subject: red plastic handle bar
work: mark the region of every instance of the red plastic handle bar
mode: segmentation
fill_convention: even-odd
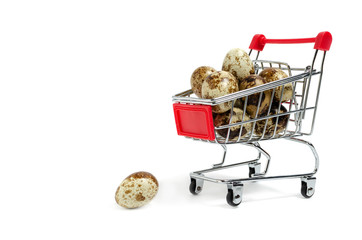
[[[314,45],[314,49],[322,50],[327,52],[330,48],[332,41],[332,35],[328,32],[321,32],[314,38],[309,38],[287,39],[268,39],[262,34],[255,34],[249,47],[249,48],[254,50],[261,51],[264,49],[265,44],[287,44],[308,43],[315,43]]]

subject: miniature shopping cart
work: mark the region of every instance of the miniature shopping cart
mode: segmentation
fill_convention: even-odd
[[[173,105],[176,125],[178,134],[196,140],[216,144],[221,146],[224,150],[221,162],[212,166],[211,168],[190,173],[191,182],[189,188],[191,193],[196,194],[202,192],[204,180],[226,185],[228,190],[226,198],[229,205],[236,206],[241,203],[244,183],[255,181],[292,178],[301,178],[301,194],[306,198],[312,197],[315,191],[316,178],[319,162],[319,157],[314,147],[311,143],[301,139],[299,137],[312,134],[314,126],[323,72],[323,67],[326,54],[330,47],[333,38],[329,32],[321,32],[314,38],[288,39],[268,39],[262,34],[255,35],[251,41],[249,55],[253,60],[255,75],[267,68],[278,68],[288,73],[288,77],[213,99],[203,99],[195,97],[191,89],[173,96]],[[260,142],[275,139],[285,139],[304,144],[312,151],[315,159],[314,171],[300,174],[272,176],[267,176],[271,156],[261,147]],[[287,63],[278,61],[260,60],[259,55],[266,44],[296,44],[298,43],[314,43],[315,52],[311,64],[303,68],[292,67]],[[255,148],[259,154],[256,159],[225,165],[227,145],[239,143]],[[222,179],[209,177],[204,174],[211,172],[244,165],[249,167],[249,177],[233,179]],[[231,105],[229,120],[226,124],[220,125],[215,124],[212,107],[226,102]],[[267,91],[271,92],[272,100],[277,91],[281,91],[281,96],[279,102],[274,102],[273,107],[276,111],[271,111],[272,106],[270,105],[266,114],[257,115],[263,98]],[[246,118],[245,114],[249,97],[259,95],[256,113],[253,118]],[[287,85],[292,86],[292,97],[286,102],[282,102],[282,96]],[[236,106],[244,111],[240,121],[232,122]],[[247,134],[241,133],[247,124],[251,129]],[[287,120],[282,129],[279,129],[278,121],[283,121]],[[263,156],[265,163],[262,170],[261,160]],[[268,121],[275,124],[268,126]],[[240,131],[235,135],[235,129]],[[255,134],[259,126],[259,133]],[[264,122],[264,127],[259,124]]]

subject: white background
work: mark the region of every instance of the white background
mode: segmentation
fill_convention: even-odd
[[[0,239],[7,239],[228,239],[297,239],[358,238],[361,212],[360,182],[361,162],[358,139],[361,134],[360,107],[359,100],[361,80],[357,72],[361,55],[360,9],[355,1],[330,1],[323,3],[316,1],[208,1],[79,1],[13,1],[0,2]],[[215,145],[196,142],[177,136],[173,116],[171,96],[190,88],[189,79],[194,69],[202,65],[213,66],[219,70],[227,50],[236,47],[247,49],[254,34],[261,33],[270,38],[315,37],[321,31],[330,31],[334,37],[331,50],[327,55],[317,118],[314,135],[308,138],[316,147],[321,160],[315,195],[309,200],[300,196],[300,180],[273,181],[245,184],[242,204],[235,208],[228,206],[225,199],[227,190],[224,185],[205,183],[205,188],[199,196],[189,194],[189,172],[209,167],[222,159],[222,148]],[[141,170],[149,171],[158,178],[160,185],[159,193],[149,205],[135,210],[126,210],[115,203],[114,194],[121,181],[130,174]],[[313,158],[307,146],[293,144],[285,140],[261,143],[272,156],[270,174],[306,172],[313,168]],[[289,47],[269,59],[302,63],[296,67],[304,67],[310,64],[314,52],[311,44]],[[243,146],[230,147],[229,162],[255,156],[255,151]],[[241,169],[230,176],[239,177],[247,171]]]

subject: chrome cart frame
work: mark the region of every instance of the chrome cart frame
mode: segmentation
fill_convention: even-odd
[[[301,178],[301,194],[306,198],[312,197],[315,191],[316,177],[319,165],[319,158],[316,150],[311,143],[299,138],[313,133],[326,53],[330,47],[332,40],[330,32],[320,32],[316,38],[290,39],[266,39],[264,35],[259,34],[255,35],[250,46],[249,56],[251,57],[256,49],[256,55],[253,61],[256,74],[267,68],[278,68],[288,73],[288,77],[213,99],[203,99],[193,96],[192,90],[188,90],[173,96],[175,117],[178,134],[196,140],[220,145],[224,150],[222,161],[207,169],[197,171],[190,173],[190,192],[197,195],[202,191],[204,181],[222,184],[226,184],[228,192],[226,198],[229,205],[236,206],[241,203],[244,183],[255,181],[295,178]],[[267,176],[271,156],[261,147],[260,143],[265,140],[273,140],[275,139],[284,139],[307,145],[312,152],[315,160],[314,167],[310,172],[290,175]],[[314,43],[315,51],[311,65],[303,68],[292,68],[287,63],[278,61],[260,60],[258,58],[266,43],[271,44],[276,43],[280,44],[287,43]],[[252,147],[259,151],[256,159],[225,165],[227,145],[238,143]],[[230,179],[221,179],[204,176],[207,173],[240,166],[249,166],[249,176],[244,178]],[[212,122],[212,107],[224,103],[229,103],[231,106],[229,123],[217,126]],[[281,89],[280,100],[273,103],[276,113],[271,114],[272,103],[270,103],[266,114],[258,115],[263,96],[267,91],[271,92],[271,99],[275,99],[275,93]],[[246,119],[245,114],[249,97],[258,94],[258,100],[255,118]],[[287,85],[292,85],[292,98],[286,102],[282,102],[284,90]],[[235,107],[243,110],[241,121],[232,122]],[[206,129],[200,129],[201,135],[192,123],[200,120],[206,122]],[[278,130],[278,121],[282,118],[287,118],[287,122],[282,131]],[[272,133],[266,131],[269,120],[274,120],[275,124],[271,129]],[[261,133],[256,134],[256,124],[265,123]],[[242,130],[248,123],[252,130],[243,136]],[[236,129],[240,129],[237,137],[231,137],[231,132]],[[266,160],[265,166],[262,170],[260,161],[263,156]],[[227,135],[219,134],[222,129],[227,129]],[[204,115],[211,120],[203,120]],[[280,111],[283,106],[287,111]]]

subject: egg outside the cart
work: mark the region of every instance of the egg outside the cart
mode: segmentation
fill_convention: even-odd
[[[136,172],[130,175],[124,179],[117,189],[115,196],[115,201],[116,199],[117,204],[125,208],[132,209],[141,207],[149,203],[156,195],[158,191],[159,185],[157,180],[152,174],[148,172],[140,171],[141,172]]]

